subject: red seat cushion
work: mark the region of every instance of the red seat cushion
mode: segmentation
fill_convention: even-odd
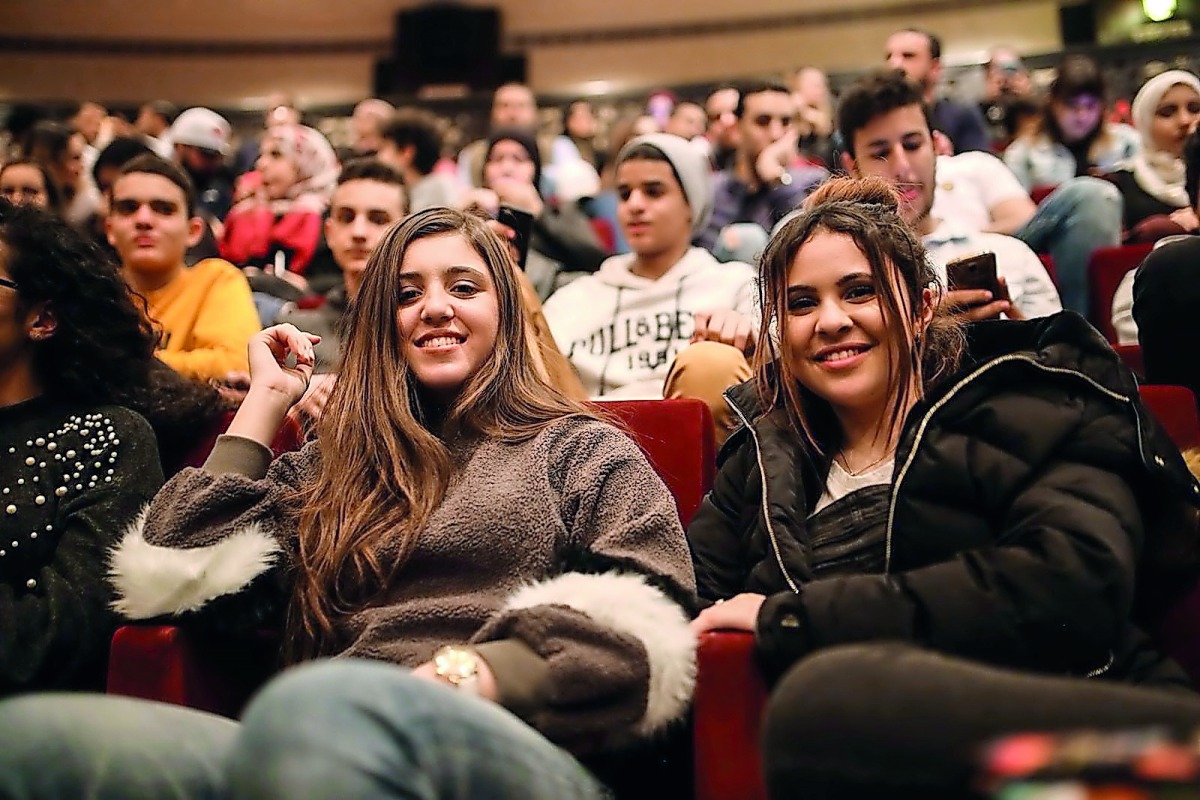
[[[1091,323],[1110,341],[1114,343],[1118,340],[1112,324],[1112,302],[1117,288],[1126,273],[1137,267],[1153,247],[1147,244],[1104,248],[1097,249],[1091,256],[1088,267],[1088,280]]]
[[[715,461],[712,416],[706,404],[696,399],[662,400],[600,401],[594,404],[604,415],[626,430],[642,449],[655,472],[660,476],[675,499],[682,523],[686,527],[697,510],[704,495],[711,487],[715,469]]]
[[[694,699],[694,764],[696,800],[766,800],[759,744],[761,722],[768,692],[754,657],[754,636],[748,633],[725,631],[701,635],[698,650],[698,673]]]
[[[1200,418],[1198,414],[1194,395],[1188,388],[1178,386],[1144,385],[1138,390],[1144,403],[1164,427],[1174,443],[1182,450],[1200,446]]]

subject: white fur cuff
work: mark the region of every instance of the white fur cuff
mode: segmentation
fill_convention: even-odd
[[[637,639],[647,652],[650,675],[646,712],[634,729],[640,735],[650,735],[682,716],[690,702],[696,678],[696,642],[683,609],[639,575],[611,572],[602,574],[569,573],[519,589],[506,603],[507,609],[522,609],[542,605],[564,605],[583,613],[598,622]]]
[[[116,592],[113,608],[129,619],[143,619],[197,610],[212,599],[239,591],[273,564],[280,549],[276,541],[254,524],[212,545],[187,549],[148,544],[143,537],[146,514],[144,510],[131,525],[122,540],[110,553],[109,578]]]

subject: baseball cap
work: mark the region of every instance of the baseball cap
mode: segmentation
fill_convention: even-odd
[[[181,112],[170,128],[168,135],[171,141],[175,143],[193,146],[225,155],[229,152],[231,133],[230,124],[225,118],[208,108],[194,107]]]

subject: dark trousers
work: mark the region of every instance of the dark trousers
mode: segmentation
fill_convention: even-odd
[[[888,643],[838,647],[816,653],[795,665],[776,686],[765,714],[763,755],[770,798],[968,798],[979,746],[993,738],[1024,731],[1110,730],[1157,725],[1187,731],[1200,726],[1200,697],[1185,691],[1143,688],[1097,680],[1049,677],[994,668],[900,644]]]

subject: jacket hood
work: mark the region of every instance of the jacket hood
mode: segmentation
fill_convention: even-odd
[[[686,251],[682,258],[661,277],[655,280],[634,275],[630,270],[637,257],[634,253],[622,254],[608,258],[602,264],[595,276],[604,284],[614,287],[638,289],[676,285],[686,277],[704,269],[722,265],[707,251],[702,248],[693,246]]]

